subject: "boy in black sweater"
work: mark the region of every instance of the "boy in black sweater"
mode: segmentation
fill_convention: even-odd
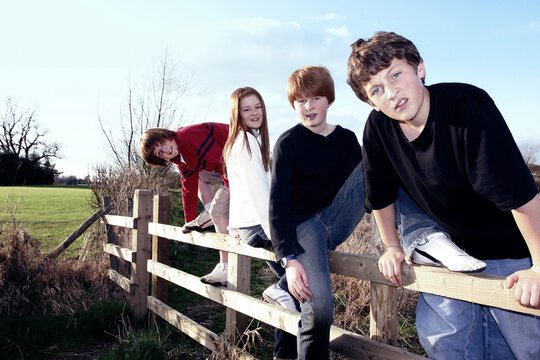
[[[288,97],[300,120],[299,124],[282,134],[275,145],[270,198],[270,219],[271,237],[276,255],[285,269],[290,293],[301,302],[301,323],[298,334],[298,359],[327,359],[329,355],[329,333],[333,318],[333,300],[327,249],[333,249],[348,238],[364,214],[364,197],[361,148],[354,133],[337,125],[328,124],[326,120],[327,110],[334,100],[334,84],[329,72],[325,67],[305,67],[294,72],[288,81]]]

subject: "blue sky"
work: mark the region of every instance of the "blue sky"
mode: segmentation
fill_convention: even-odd
[[[54,162],[64,175],[86,176],[93,166],[111,161],[107,145],[99,127],[98,116],[113,129],[124,109],[129,84],[149,82],[165,53],[191,91],[184,100],[183,117],[175,126],[206,121],[228,122],[229,96],[234,89],[243,86],[254,86],[264,97],[268,112],[271,141],[298,121],[286,98],[286,82],[291,72],[305,65],[324,65],[332,72],[336,87],[336,100],[329,112],[328,121],[355,130],[359,139],[370,107],[357,100],[345,81],[347,60],[352,42],[381,30],[394,31],[411,39],[418,47],[426,65],[426,84],[441,82],[467,82],[483,88],[492,96],[505,118],[518,144],[540,143],[540,121],[537,108],[540,102],[540,2],[536,1],[340,1],[275,1],[260,3],[254,1],[112,0],[57,0],[39,1],[18,0],[0,2],[0,34],[2,46],[0,60],[0,104],[9,96],[23,105],[37,108],[37,117],[42,127],[50,130],[47,140],[61,142],[63,158]]]

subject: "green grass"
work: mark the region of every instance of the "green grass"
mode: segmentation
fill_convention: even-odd
[[[0,187],[0,222],[9,221],[12,217],[28,230],[31,235],[41,240],[41,250],[46,253],[53,249],[64,240],[86,220],[93,212],[89,204],[91,192],[87,187],[65,186],[14,186],[12,187]],[[68,254],[74,254],[83,242],[81,237],[68,249]]]
[[[35,359],[47,356],[54,358],[55,354],[76,351],[81,348],[113,342],[118,332],[120,322],[130,318],[129,304],[115,300],[104,300],[93,305],[90,309],[72,314],[54,315],[44,315],[37,317],[25,315],[3,316],[0,325],[0,351],[3,359]]]

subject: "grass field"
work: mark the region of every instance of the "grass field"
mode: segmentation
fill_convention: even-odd
[[[0,187],[0,223],[14,219],[28,229],[30,234],[40,240],[42,252],[46,253],[51,250],[80,226],[93,212],[89,204],[91,192],[87,187],[65,186],[15,186],[11,187]],[[82,236],[68,249],[68,254],[75,254],[82,242]]]

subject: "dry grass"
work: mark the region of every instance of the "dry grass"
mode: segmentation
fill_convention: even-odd
[[[240,337],[238,334],[239,339],[234,346],[230,334],[225,333],[218,337],[211,355],[207,360],[239,360],[245,358],[241,355],[244,353],[248,353],[262,345],[264,340],[260,332],[262,328],[258,327],[250,330],[251,326],[255,320],[252,320],[246,331]]]
[[[369,282],[340,275],[331,274],[334,292],[335,308],[334,325],[339,327],[365,336],[369,336],[369,313],[370,293]],[[371,232],[370,216],[366,216],[359,224],[349,239],[338,247],[337,250],[356,254],[379,255],[382,249],[382,244],[376,241],[372,243],[371,237],[376,238]],[[398,287],[397,296],[398,313],[402,322],[407,322],[407,319],[414,315],[418,296],[417,292],[404,289]],[[403,339],[400,335],[400,340],[406,342],[411,340]]]
[[[8,222],[0,229],[0,289],[0,314],[8,315],[13,314],[50,314],[73,313],[79,310],[86,310],[96,299],[102,299],[112,296],[115,290],[107,280],[104,269],[105,263],[96,263],[94,258],[92,264],[81,261],[74,261],[47,259],[41,253],[38,240],[32,237],[23,229],[17,227],[14,222]]]

